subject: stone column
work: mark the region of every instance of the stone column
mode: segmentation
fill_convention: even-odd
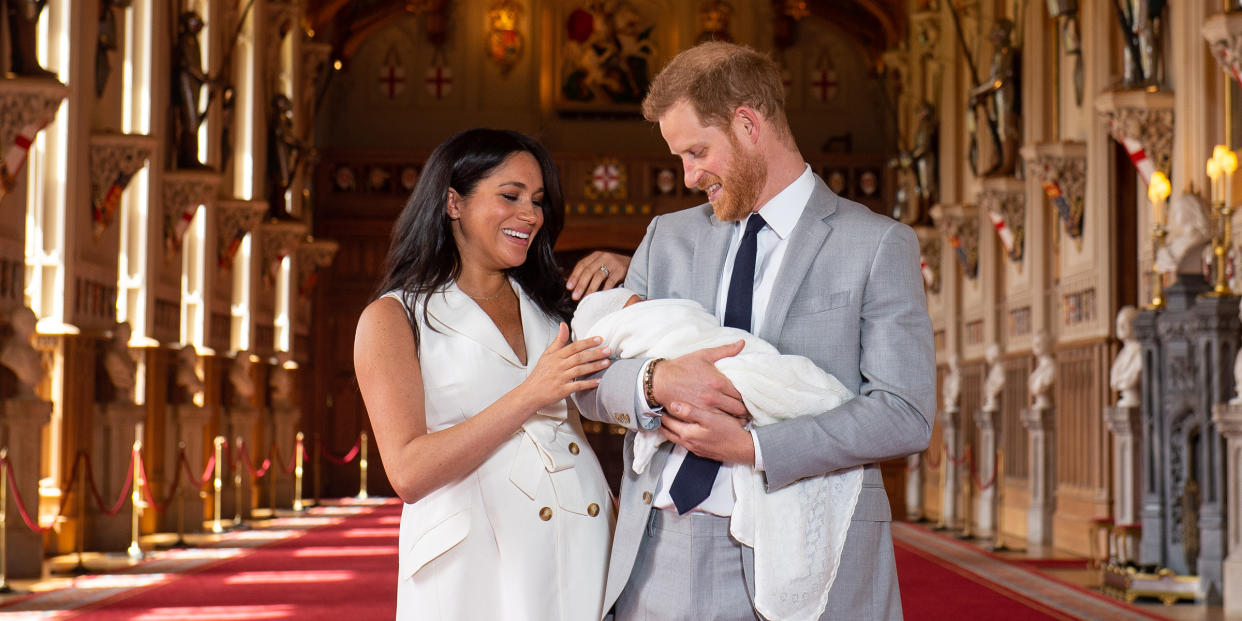
[[[977,475],[981,484],[975,505],[975,526],[972,533],[979,538],[993,537],[996,520],[996,487],[1001,482],[994,480],[996,457],[999,410],[985,410],[977,411],[974,418],[978,431],[979,443],[974,457]]]
[[[919,521],[923,519],[923,482],[922,453],[917,453],[907,457],[906,464],[907,468],[906,477],[906,490],[905,494],[907,519],[911,521]]]
[[[959,423],[959,409],[955,408],[941,411],[941,418],[942,436],[945,448],[945,453],[942,457],[941,466],[944,484],[942,490],[941,513],[941,525],[947,528],[953,528],[958,520],[957,510],[958,482],[959,470],[953,460],[958,457],[961,450]]]
[[[1046,545],[1052,542],[1052,515],[1054,508],[1053,486],[1055,478],[1053,443],[1054,439],[1054,411],[1050,406],[1040,408],[1023,408],[1020,418],[1022,423],[1028,432],[1028,460],[1030,503],[1027,522],[1027,540],[1030,545]]]
[[[1114,495],[1113,514],[1116,525],[1136,524],[1140,522],[1141,481],[1140,477],[1141,469],[1138,449],[1141,433],[1139,407],[1121,407],[1111,406],[1104,409],[1105,421],[1114,438],[1113,445],[1113,491]]]
[[[146,411],[144,406],[124,401],[95,404],[96,420],[100,426],[92,441],[93,475],[98,484],[105,503],[113,503],[119,498],[132,465],[131,460],[133,446],[136,436],[136,426],[144,422]],[[88,513],[91,518],[87,524],[85,549],[107,552],[126,552],[131,540],[131,511],[128,506],[111,517],[100,511],[93,501],[87,501]]]
[[[209,409],[189,404],[169,405],[169,411],[172,417],[165,443],[166,482],[161,494],[167,495],[177,478],[181,479],[176,496],[163,514],[163,527],[170,531],[178,531],[178,514],[181,518],[180,526],[186,533],[201,532],[203,528],[205,506],[203,497],[199,493],[198,481],[190,482],[177,458],[183,444],[190,472],[197,478],[202,474],[206,464],[206,456],[204,452],[204,433],[211,416]],[[156,500],[162,502],[165,498],[153,492]],[[177,506],[183,502],[183,510]]]
[[[28,528],[22,519],[13,500],[19,493],[32,520],[38,519],[42,427],[51,419],[52,403],[35,398],[13,398],[0,401],[0,440],[7,449],[7,456],[18,488],[9,493],[6,521],[7,578],[36,578],[42,576],[43,546],[43,535]]]
[[[1242,404],[1230,404],[1215,405],[1212,420],[1221,434],[1225,436],[1227,445],[1226,454],[1227,486],[1225,496],[1227,500],[1225,520],[1227,524],[1226,547],[1228,554],[1224,562],[1221,589],[1225,614],[1230,617],[1242,614]]]

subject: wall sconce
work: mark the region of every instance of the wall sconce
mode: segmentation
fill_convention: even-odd
[[[523,51],[523,35],[516,29],[523,8],[517,0],[497,0],[487,11],[488,30],[487,47],[487,54],[499,67],[502,75],[506,75],[517,62]]]

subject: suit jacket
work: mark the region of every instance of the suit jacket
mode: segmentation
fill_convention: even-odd
[[[935,409],[935,364],[931,329],[920,270],[918,241],[911,228],[834,194],[817,175],[814,191],[791,234],[759,335],[784,353],[806,356],[859,396],[838,407],[814,416],[796,418],[756,428],[768,489],[780,488],[800,478],[904,456],[927,448]],[[734,228],[716,219],[709,204],[654,218],[630,265],[625,285],[646,298],[688,298],[714,310],[723,266]],[[865,468],[863,487],[849,532],[839,572],[824,618],[837,617],[857,605],[873,606],[875,581],[891,583],[888,597],[898,597],[888,529],[890,509],[878,466]],[[630,574],[669,447],[663,447],[642,476],[631,471],[633,433],[624,442],[625,469],[605,597],[605,611],[616,601]],[[643,360],[619,360],[603,374],[599,388],[575,395],[580,411],[589,418],[636,429],[635,387]],[[744,566],[753,567],[753,555],[744,547]],[[867,548],[886,545],[886,553]],[[753,595],[753,574],[747,573]],[[899,611],[900,602],[889,602]]]

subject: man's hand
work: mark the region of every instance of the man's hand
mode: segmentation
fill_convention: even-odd
[[[653,390],[657,403],[666,406],[675,402],[688,404],[695,408],[727,414],[747,420],[749,415],[739,393],[728,378],[721,374],[714,364],[719,359],[736,355],[744,348],[744,340],[733,344],[704,349],[659,363],[654,372],[653,381]]]
[[[660,430],[667,439],[697,455],[714,459],[726,463],[737,463],[753,465],[755,460],[754,443],[751,433],[745,429],[745,420],[718,412],[700,409],[681,402],[673,402],[662,417]]]

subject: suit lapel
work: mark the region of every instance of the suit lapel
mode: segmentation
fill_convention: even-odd
[[[692,269],[691,294],[694,300],[699,302],[710,312],[715,313],[722,271],[732,234],[734,231],[731,223],[719,221],[714,215],[707,215],[710,227],[699,243],[695,245]]]
[[[523,367],[500,331],[490,317],[454,283],[450,283],[443,291],[429,297],[426,304],[429,316],[434,320],[436,327],[453,331],[480,344],[514,366]],[[528,304],[521,289],[516,288],[521,306],[524,332],[528,350],[528,361],[531,356],[530,343],[531,335],[528,326]],[[542,352],[542,346],[537,351]]]
[[[774,284],[763,325],[758,335],[765,340],[775,343],[780,333],[790,306],[813,261],[831,232],[832,226],[828,220],[837,208],[838,197],[816,176],[815,187],[802,214],[791,233],[781,266]]]

